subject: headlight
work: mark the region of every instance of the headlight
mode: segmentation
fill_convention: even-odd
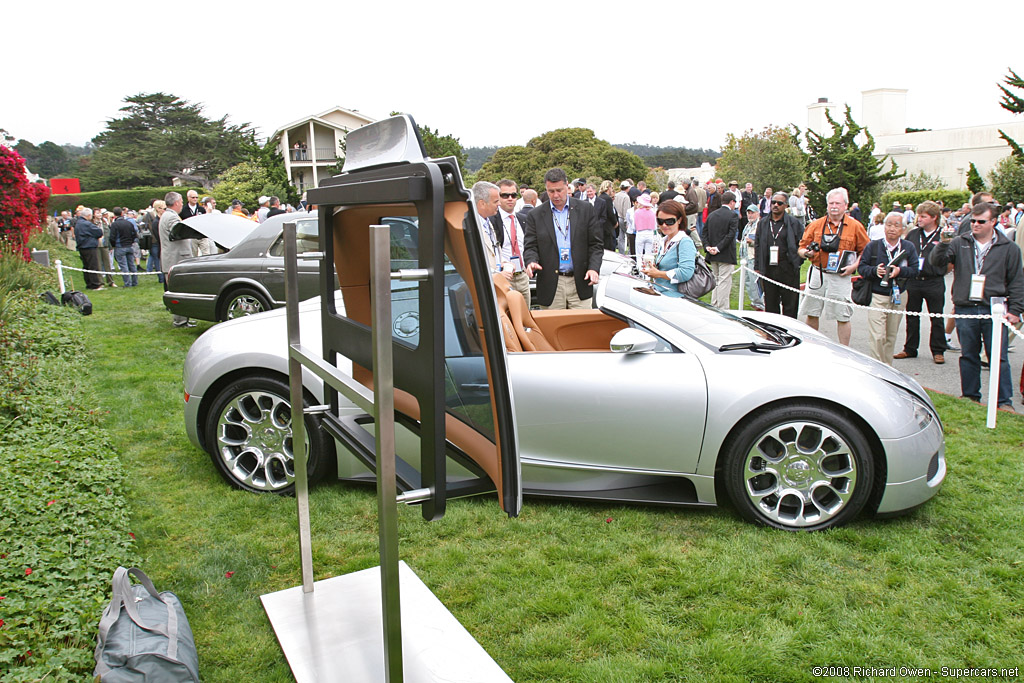
[[[915,395],[910,395],[914,406],[914,418],[918,425],[920,430],[924,430],[931,422],[934,418],[931,408],[918,397]]]

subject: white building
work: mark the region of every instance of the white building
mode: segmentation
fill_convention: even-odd
[[[310,188],[317,186],[327,167],[335,164],[343,157],[341,146],[348,132],[375,120],[356,111],[335,107],[318,114],[295,121],[276,130],[270,139],[276,142],[277,151],[284,159],[287,174],[292,183],[301,193]]]
[[[978,171],[987,181],[989,173],[999,160],[1011,154],[1010,146],[998,136],[1000,128],[1016,141],[1024,140],[1024,120],[1003,124],[994,124],[907,133],[907,89],[879,88],[862,92],[862,112],[858,123],[869,130],[875,140],[875,157],[880,158],[887,155],[897,163],[900,169],[911,174],[921,172],[940,177],[948,189],[966,189],[966,178],[970,163],[974,163]],[[840,106],[823,99],[808,106],[808,128],[819,133],[832,134],[825,118],[826,109],[835,120],[843,115]]]

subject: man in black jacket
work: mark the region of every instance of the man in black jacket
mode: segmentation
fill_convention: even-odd
[[[123,277],[123,283],[125,287],[133,287],[138,285],[137,268],[135,261],[133,244],[138,240],[138,234],[135,225],[123,217],[123,208],[114,206],[113,213],[116,219],[110,224],[111,245],[114,249],[114,256]]]
[[[603,242],[597,230],[597,223],[592,206],[588,202],[569,198],[567,176],[561,168],[553,168],[545,176],[545,185],[549,200],[533,210],[526,216],[524,257],[528,276],[536,276],[536,300],[542,309],[590,308],[594,285],[598,283],[603,253]]]
[[[599,234],[602,236],[603,248],[607,250],[615,251],[616,245],[615,229],[618,223],[618,219],[613,204],[614,193],[611,181],[606,180],[601,183],[600,192],[595,199],[593,205],[598,225]]]
[[[952,287],[952,299],[958,315],[990,315],[992,297],[1006,297],[1006,320],[1015,325],[1024,313],[1024,270],[1020,248],[996,229],[997,215],[994,205],[983,202],[973,207],[969,219],[972,232],[952,238],[952,231],[943,231],[928,261],[942,270],[949,264],[954,265],[954,279]],[[959,363],[962,395],[975,401],[981,399],[980,352],[983,343],[987,354],[991,353],[992,327],[991,320],[956,318],[956,327],[962,350]],[[1013,411],[1012,399],[1013,391],[1007,355],[1008,330],[1001,324],[1002,342],[998,396],[998,409]]]
[[[941,210],[938,204],[932,201],[926,201],[917,206],[917,226],[908,233],[906,238],[916,249],[919,259],[919,271],[916,277],[909,279],[906,284],[906,311],[911,312],[921,312],[925,303],[930,314],[942,314],[944,305],[946,269],[937,267],[930,262],[931,253],[939,239],[939,221]],[[907,316],[907,327],[905,344],[903,350],[894,355],[895,359],[917,358],[920,341],[920,316]],[[929,347],[935,364],[943,364],[946,347],[943,318],[931,317]]]
[[[778,313],[796,319],[798,314],[799,292],[780,287],[776,282],[798,289],[800,284],[800,272],[803,260],[798,253],[799,242],[803,234],[803,227],[797,218],[786,212],[788,199],[785,193],[779,192],[770,197],[770,213],[759,221],[755,241],[755,271],[767,278],[760,281],[764,294],[764,305],[767,312]]]
[[[707,236],[706,249],[708,255],[707,260],[715,278],[716,286],[712,293],[711,304],[717,308],[725,310],[729,309],[732,284],[732,275],[736,262],[736,241],[738,218],[735,212],[736,197],[730,192],[725,192],[721,198],[721,206],[709,214],[705,228]]]

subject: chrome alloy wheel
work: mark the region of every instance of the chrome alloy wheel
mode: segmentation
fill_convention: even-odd
[[[228,304],[225,313],[225,319],[228,320],[242,317],[262,312],[266,310],[262,301],[256,296],[252,294],[240,294],[233,297]]]
[[[842,436],[828,427],[810,422],[791,421],[774,426],[756,439],[744,460],[743,476],[746,494],[751,504],[770,521],[789,527],[820,526],[841,512],[856,492],[858,477],[857,461],[850,446]]]
[[[277,491],[292,484],[294,480],[294,455],[292,449],[291,408],[289,402],[277,395],[263,391],[251,390],[235,396],[221,411],[216,428],[216,448],[226,472],[245,487],[263,491]]]

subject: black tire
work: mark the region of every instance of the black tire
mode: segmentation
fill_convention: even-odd
[[[810,404],[789,404],[768,409],[749,420],[728,440],[723,449],[724,464],[721,473],[725,490],[740,515],[749,521],[785,530],[818,530],[836,527],[849,522],[861,512],[873,492],[875,466],[868,440],[851,420],[833,410]]]
[[[249,287],[239,287],[230,291],[221,301],[218,312],[218,320],[222,321],[246,316],[265,311],[271,310],[268,300],[261,292]]]
[[[216,396],[207,415],[205,428],[207,448],[216,467],[228,483],[243,490],[262,493],[291,494],[294,490],[294,459],[291,442],[291,411],[288,385],[280,379],[269,377],[250,377],[233,381]],[[331,469],[333,456],[332,440],[320,427],[318,418],[306,414],[305,421],[308,448],[307,477],[310,484],[322,479]],[[304,403],[311,405],[307,396]]]

